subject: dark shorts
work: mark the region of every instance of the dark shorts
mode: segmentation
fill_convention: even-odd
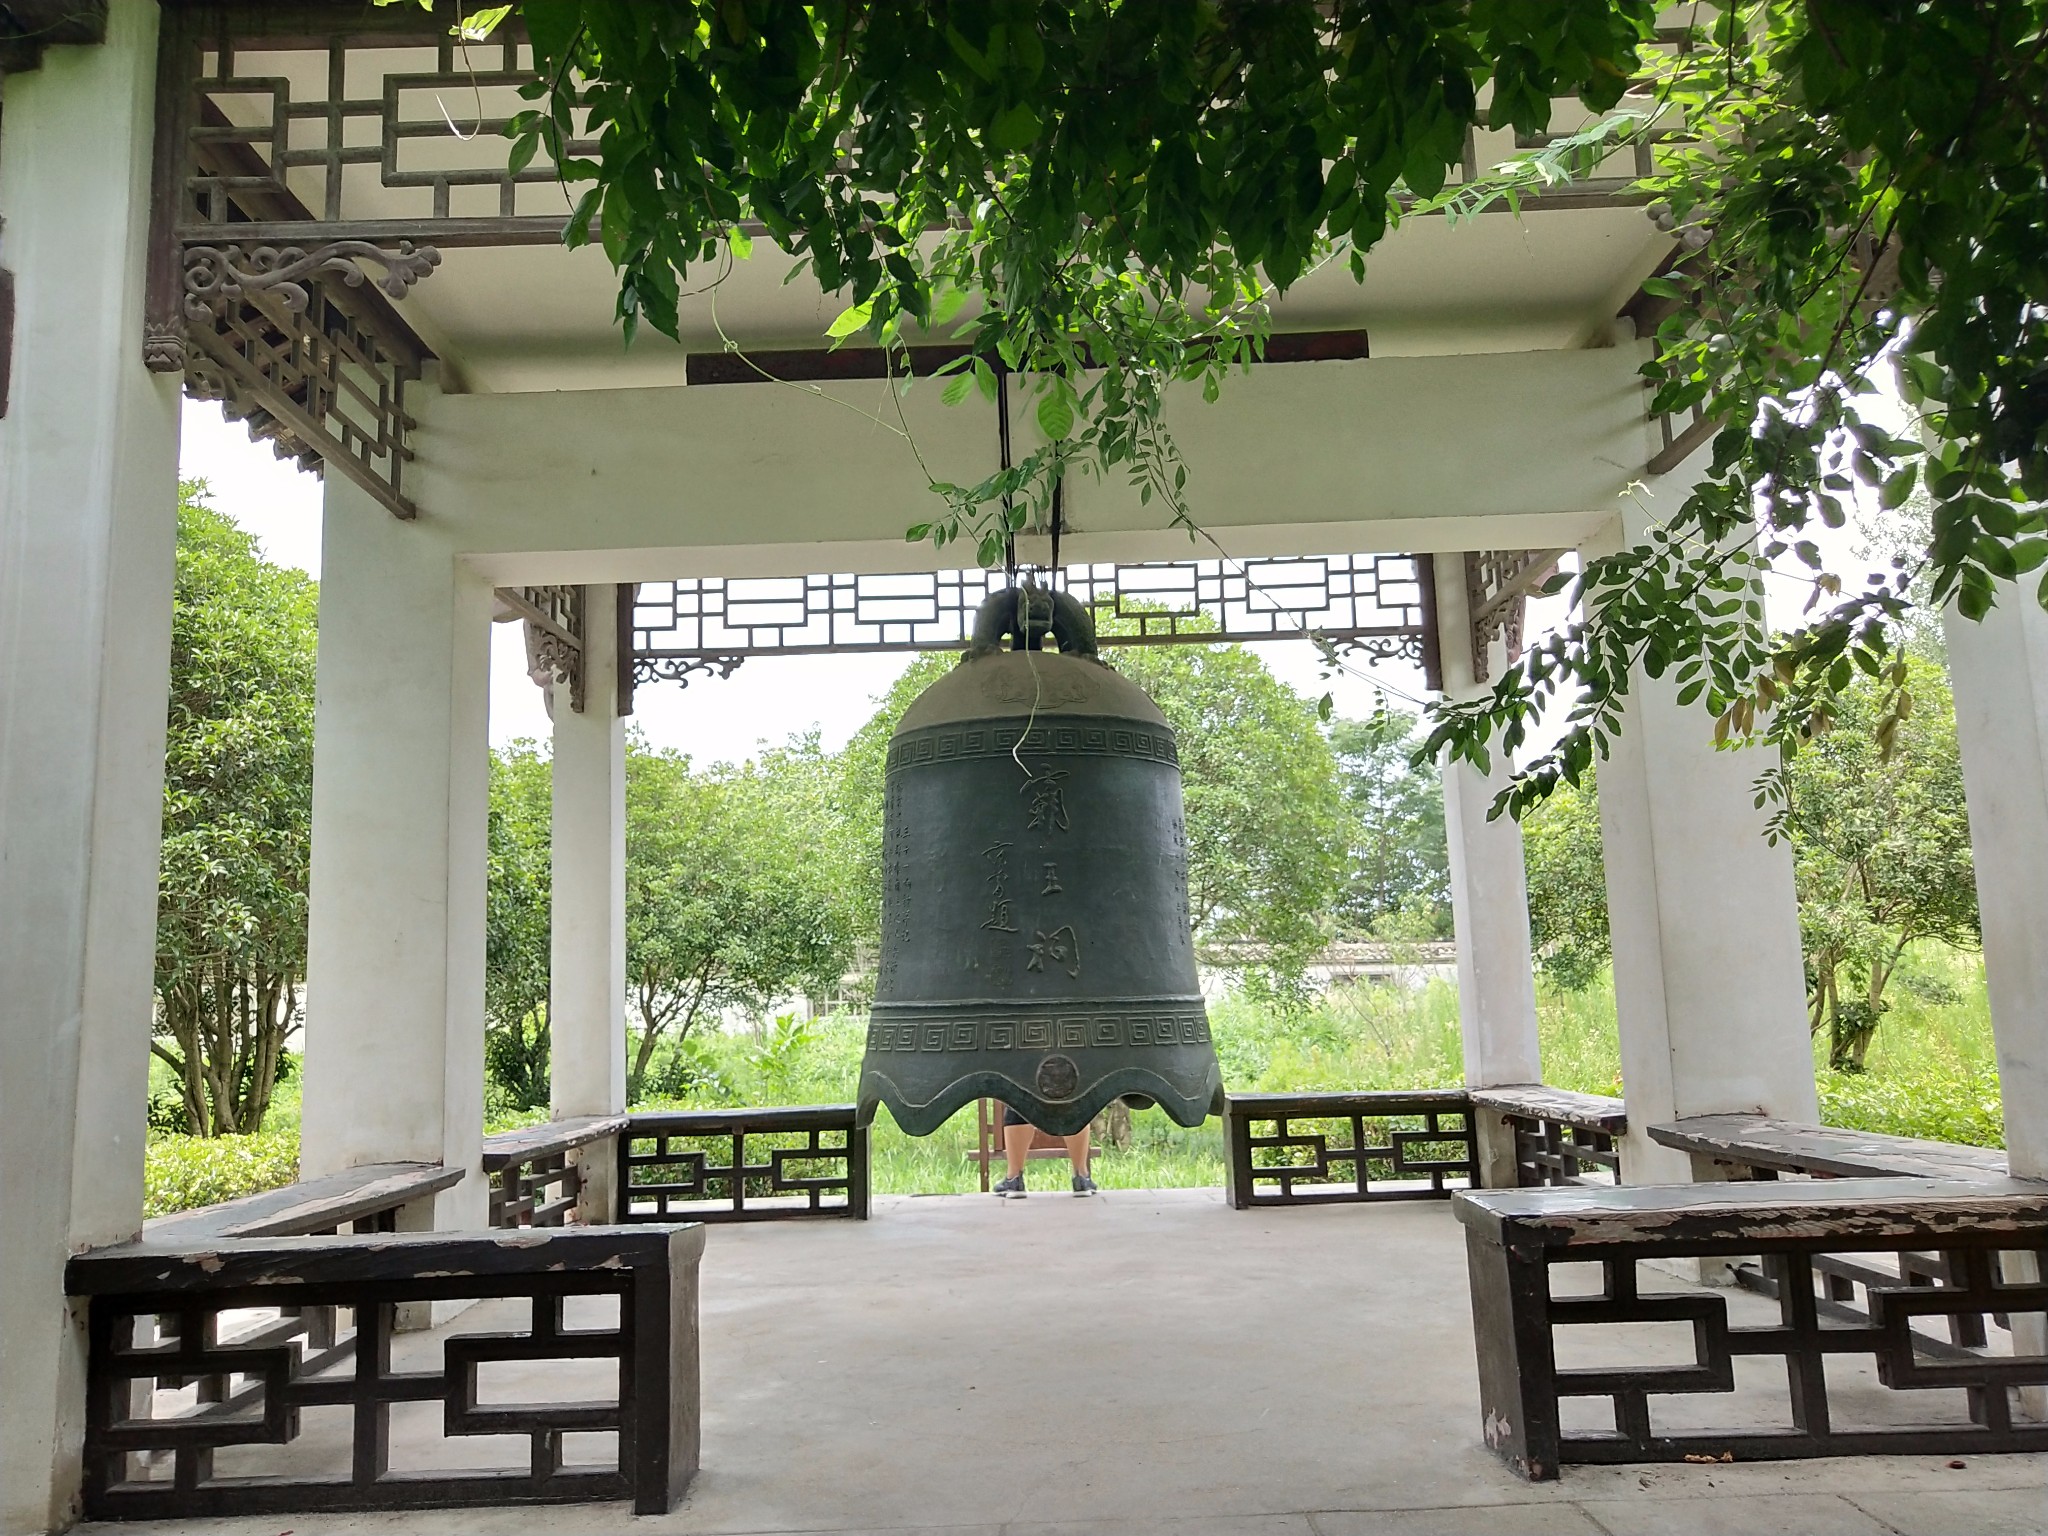
[[[1032,1124],[1012,1106],[1004,1103],[1003,1108],[1002,1124],[1004,1127],[1015,1126],[1026,1126]]]

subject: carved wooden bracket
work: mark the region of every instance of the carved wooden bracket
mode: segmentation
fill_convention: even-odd
[[[570,709],[580,714],[585,708],[585,589],[580,585],[500,587],[494,593],[501,606],[523,619],[530,670],[537,683],[554,682],[568,685]]]
[[[348,287],[361,287],[368,278],[360,263],[367,261],[384,267],[375,285],[391,298],[402,299],[416,283],[441,263],[440,252],[432,246],[402,239],[393,250],[360,240],[340,240],[313,247],[262,245],[187,246],[184,251],[184,318],[201,325],[221,317],[228,305],[259,293],[273,294],[286,314],[303,315],[310,305],[306,281],[331,277]]]
[[[1510,665],[1519,656],[1523,641],[1523,622],[1527,595],[1553,574],[1564,550],[1527,550],[1523,551],[1470,551],[1464,557],[1471,630],[1470,641],[1474,681],[1483,683],[1490,679],[1490,646],[1495,637],[1503,640]]]

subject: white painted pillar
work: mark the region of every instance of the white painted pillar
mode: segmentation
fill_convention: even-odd
[[[553,686],[550,972],[551,1105],[554,1118],[622,1113],[626,1102],[625,995],[625,722],[618,714],[617,586],[604,584],[584,588],[584,710],[572,711],[566,686]],[[605,1140],[572,1153],[583,1174],[579,1207],[583,1220],[608,1220],[612,1217],[613,1145]]]
[[[405,1225],[481,1229],[488,1202],[479,1165],[482,1115],[491,586],[457,559],[430,516],[402,523],[337,471],[326,476],[316,718],[302,1165],[308,1178],[378,1161],[421,1161],[465,1168],[471,1176],[435,1198],[432,1212],[407,1213]]]
[[[16,307],[10,399],[0,426],[0,1532],[45,1532],[76,1519],[84,1406],[84,1313],[67,1305],[61,1275],[71,1251],[132,1236],[140,1227],[175,532],[178,382],[144,370],[140,355],[157,10],[154,0],[114,0],[104,46],[50,48],[39,70],[6,76],[0,155],[0,263],[14,274]]]
[[[1769,765],[1762,752],[1716,751],[1711,717],[1697,704],[1681,707],[1670,679],[1652,680],[1639,671],[1633,676],[1619,740],[1597,771],[1622,1069],[1630,1129],[1623,1147],[1626,1182],[1679,1184],[1693,1178],[1690,1158],[1648,1140],[1646,1127],[1681,1116],[1746,1110],[1810,1123],[1818,1119],[1791,848],[1764,840],[1765,812],[1755,807],[1754,779]],[[1690,480],[1683,469],[1639,493],[1644,505],[1629,504],[1601,553],[1644,535],[1656,497],[1681,498]]]
[[[2000,1084],[2009,1169],[2020,1178],[2048,1179],[2048,705],[2048,619],[2029,581],[1999,584],[1996,607],[1979,622],[1949,612],[1943,616],[1957,731],[1969,813],[1988,996]],[[2015,1353],[2048,1354],[2048,1321],[2039,1313],[2012,1313]],[[2014,1284],[2038,1283],[2040,1263],[2031,1256],[2011,1252],[2003,1257],[2007,1280]],[[2035,1420],[2048,1419],[2048,1388],[2028,1387],[2019,1393],[2022,1411]]]
[[[1523,847],[1520,825],[1506,814],[1488,821],[1488,811],[1512,772],[1512,762],[1498,754],[1486,774],[1465,762],[1446,762],[1442,776],[1457,963],[1461,1027],[1466,1085],[1477,1088],[1542,1081]],[[1435,556],[1439,648],[1445,693],[1454,698],[1473,697],[1487,688],[1475,678],[1470,641],[1471,628],[1462,554]],[[1496,640],[1490,672],[1505,664],[1504,650]]]
[[[1945,622],[1959,743],[1969,807],[1989,1003],[1993,1025],[2011,1171],[2018,1176],[2048,1179],[2048,619],[2029,583],[2000,585],[1997,607],[1979,623],[1950,614]]]

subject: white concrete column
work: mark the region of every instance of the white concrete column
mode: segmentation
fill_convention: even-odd
[[[432,516],[402,523],[338,472],[326,476],[316,718],[302,1164],[308,1178],[370,1163],[403,1160],[462,1166],[471,1176],[436,1198],[431,1223],[442,1230],[484,1227],[488,1198],[479,1165],[482,1126],[490,586],[455,557]]]
[[[619,1114],[625,1107],[625,724],[617,712],[617,586],[602,584],[584,588],[584,710],[572,711],[566,686],[553,689],[550,970],[551,1104],[554,1117]],[[584,1164],[584,1207],[601,1210],[608,1204],[610,1149],[606,1142]]]
[[[1457,961],[1460,1017],[1466,1083],[1473,1088],[1542,1081],[1523,847],[1520,825],[1506,814],[1489,821],[1487,813],[1512,772],[1512,762],[1498,754],[1485,774],[1465,761],[1444,763],[1442,781]],[[1461,553],[1435,556],[1439,648],[1445,693],[1454,698],[1474,697],[1489,686],[1476,680],[1472,657],[1470,612]],[[1496,640],[1490,673],[1505,663],[1504,651]]]
[[[2048,703],[2048,619],[2029,582],[2001,584],[1997,606],[1982,621],[1972,622],[1950,611],[1944,621],[1971,831],[1987,981],[2010,1171],[2021,1177],[2048,1179]],[[2012,1314],[2016,1353],[2048,1354],[2048,1321],[2038,1313]],[[2037,1259],[2016,1253],[2005,1255],[2006,1278],[2013,1283],[2035,1283],[2041,1278]],[[2020,1393],[2022,1410],[2035,1420],[2048,1419],[2048,1389],[2033,1386]]]
[[[1627,1183],[1678,1183],[1693,1178],[1689,1157],[1648,1141],[1645,1127],[1680,1116],[1747,1110],[1810,1123],[1818,1119],[1791,848],[1764,840],[1765,812],[1755,807],[1754,781],[1768,764],[1761,752],[1716,751],[1711,717],[1697,704],[1681,707],[1670,679],[1652,680],[1639,671],[1633,676],[1619,739],[1597,772],[1624,1089],[1630,1128],[1623,1149]],[[1682,469],[1629,503],[1608,541],[1588,553],[1603,553],[1645,534],[1656,496],[1682,497],[1690,481]]]
[[[566,686],[553,688],[551,959],[550,994],[552,1112],[557,1118],[621,1112],[625,1099],[625,723],[617,712],[616,586],[604,584],[585,587],[583,712],[571,710]]]
[[[0,424],[0,1532],[45,1532],[75,1520],[84,1407],[84,1312],[66,1304],[61,1274],[71,1251],[132,1236],[140,1226],[175,533],[178,381],[142,367],[143,282],[157,13],[154,0],[114,0],[104,46],[50,48],[39,70],[6,76],[0,154],[0,261],[15,277],[11,398]]]
[[[1997,607],[1979,623],[1948,614],[1945,622],[1959,743],[1969,808],[1989,1004],[1992,1017],[2011,1171],[2023,1177],[2048,1178],[2048,618],[2028,582],[2000,585]]]

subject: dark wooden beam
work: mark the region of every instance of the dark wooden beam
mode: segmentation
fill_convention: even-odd
[[[0,419],[7,415],[10,384],[15,312],[15,285],[13,272],[0,267]]]
[[[691,354],[686,361],[686,382],[691,385],[736,384],[782,381],[799,382],[855,381],[885,378],[905,370],[901,354],[892,360],[881,348],[849,347],[838,349],[779,349]],[[1367,332],[1363,328],[1275,334],[1267,340],[1263,364],[1367,359],[1370,355]],[[907,371],[916,378],[929,376],[945,365],[969,354],[966,345],[911,346]]]
[[[37,69],[44,49],[52,45],[94,45],[104,42],[109,0],[0,0],[0,75]]]

